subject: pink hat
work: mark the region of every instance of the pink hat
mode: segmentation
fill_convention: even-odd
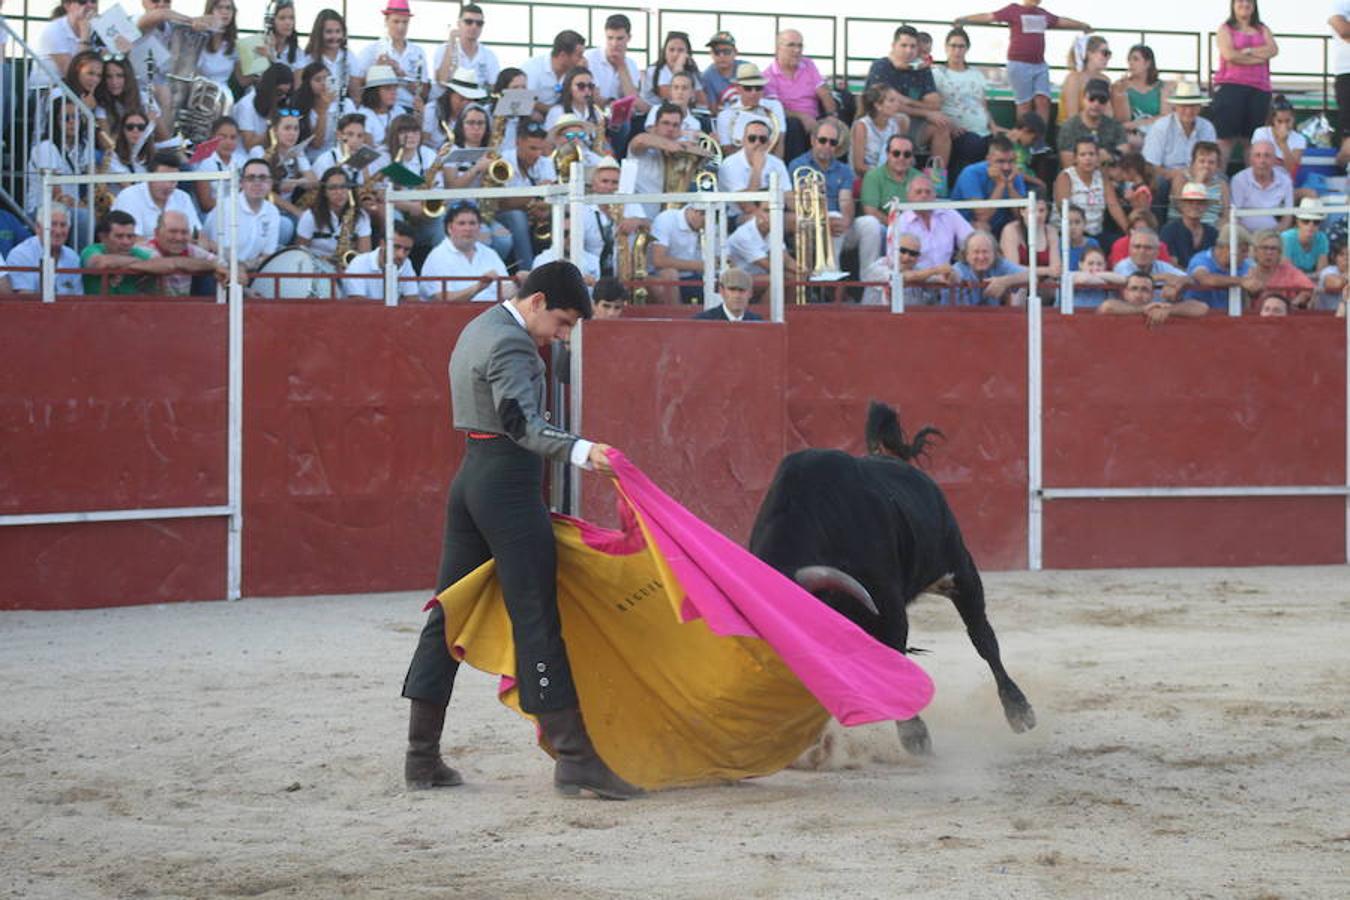
[[[395,14],[401,14],[411,17],[413,14],[410,9],[409,0],[387,0],[387,5],[383,12],[384,15]]]

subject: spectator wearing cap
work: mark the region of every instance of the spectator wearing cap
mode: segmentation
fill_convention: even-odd
[[[1170,318],[1197,318],[1208,314],[1209,307],[1198,300],[1183,299],[1173,302],[1158,298],[1154,290],[1154,280],[1145,272],[1135,271],[1126,275],[1120,299],[1110,298],[1103,301],[1097,308],[1098,314],[1111,315],[1143,316],[1147,326],[1152,327],[1163,324]]]
[[[652,267],[658,279],[668,282],[680,281],[699,282],[704,268],[701,239],[706,223],[705,210],[691,204],[681,208],[664,210],[654,220],[651,227],[652,248]],[[654,286],[652,293],[659,303],[670,304],[692,301],[702,296],[701,282],[694,284],[665,284]]]
[[[398,85],[397,102],[421,117],[421,103],[428,95],[431,71],[424,51],[420,46],[409,41],[408,34],[412,14],[408,0],[388,0],[383,11],[386,36],[368,45],[356,56],[352,73],[353,93],[359,94],[367,85],[367,75],[374,66],[385,66],[392,70]]]
[[[1072,117],[1060,127],[1057,140],[1061,167],[1068,168],[1074,164],[1074,148],[1078,141],[1085,137],[1093,139],[1097,145],[1118,154],[1127,148],[1128,140],[1123,127],[1108,114],[1111,102],[1110,83],[1104,79],[1095,79],[1088,82],[1084,92],[1085,104],[1081,113]]]
[[[453,72],[449,80],[436,86],[443,89],[434,102],[426,105],[421,122],[421,126],[425,141],[433,146],[438,146],[446,139],[440,123],[456,123],[469,105],[483,102],[489,94],[477,80],[476,70],[468,67],[461,67]]]
[[[910,137],[916,146],[929,146],[932,155],[946,162],[950,161],[952,145],[952,121],[941,112],[942,100],[930,68],[914,68],[913,64],[918,58],[918,31],[911,26],[903,25],[895,29],[890,54],[872,62],[866,84],[884,83],[894,87],[901,95],[901,111],[909,116],[912,123]]]
[[[857,249],[859,257],[859,272],[864,271],[880,256],[880,235],[873,217],[856,215],[852,189],[854,177],[851,167],[840,159],[840,154],[848,154],[843,125],[835,118],[823,118],[817,122],[813,132],[809,151],[793,159],[786,167],[790,174],[803,167],[819,172],[824,179],[826,207],[829,214],[829,230],[833,244],[834,256],[837,263],[848,249]]]
[[[984,161],[963,167],[949,194],[952,200],[1006,200],[1024,198],[1027,193],[1026,180],[1015,170],[1015,147],[1007,136],[995,135],[990,138]],[[1013,219],[1009,209],[980,208],[972,210],[963,210],[961,214],[977,227],[995,233],[1001,233],[1002,228]]]
[[[569,72],[573,69],[584,64],[585,38],[575,30],[562,30],[555,36],[549,53],[531,58],[521,67],[527,78],[527,88],[537,92],[535,110],[540,115],[546,115],[550,107],[558,103],[561,99],[563,82]]]
[[[80,275],[76,272],[60,272],[61,269],[80,269],[80,256],[66,244],[70,234],[70,210],[65,204],[55,203],[51,207],[50,230],[45,241],[40,234],[29,237],[13,247],[5,264],[13,269],[26,268],[34,271],[10,271],[9,282],[13,291],[19,293],[38,293],[41,289],[41,270],[44,253],[48,253],[54,258],[55,274],[55,293],[59,295],[80,295],[83,287]]]
[[[378,247],[368,252],[357,254],[345,268],[343,284],[348,298],[366,298],[383,301],[385,297],[384,271],[386,262],[386,245],[382,238]],[[414,229],[402,221],[396,221],[394,225],[393,248],[393,261],[397,271],[397,291],[401,300],[419,300],[419,289],[410,257],[415,243]]]
[[[709,49],[712,60],[709,66],[702,71],[701,78],[711,111],[715,115],[719,112],[724,104],[732,99],[736,74],[740,65],[747,61],[738,58],[735,37],[728,31],[720,31],[715,33],[706,45]]]
[[[777,136],[771,151],[780,156],[782,151],[782,135],[786,125],[786,113],[780,101],[765,96],[766,81],[758,67],[752,63],[744,63],[738,66],[735,83],[736,99],[724,105],[716,120],[716,137],[725,155],[733,154],[741,143],[745,124],[754,117],[773,122],[772,130]]]
[[[1204,185],[1196,183],[1188,183],[1183,186],[1178,202],[1181,216],[1168,222],[1159,233],[1160,240],[1168,249],[1175,263],[1182,268],[1188,268],[1194,255],[1213,247],[1217,236],[1217,229],[1201,221],[1210,201]]]
[[[390,125],[399,116],[407,114],[407,109],[397,102],[399,80],[391,67],[377,63],[367,70],[363,79],[364,86],[360,95],[361,103],[357,111],[363,118],[365,134],[369,142],[377,148],[385,144]]]
[[[460,203],[450,208],[445,217],[446,238],[425,258],[421,273],[422,278],[444,280],[422,280],[419,293],[427,300],[493,302],[511,297],[510,281],[502,283],[503,293],[499,293],[498,280],[507,274],[507,267],[494,250],[478,242],[481,220],[479,209],[470,203]]]
[[[1218,231],[1216,241],[1209,249],[1198,252],[1192,256],[1187,268],[1192,284],[1185,292],[1185,297],[1203,302],[1212,309],[1223,310],[1228,309],[1228,289],[1234,286],[1249,292],[1257,288],[1257,283],[1249,278],[1256,264],[1248,256],[1251,234],[1244,228],[1236,225],[1236,240],[1237,256],[1236,275],[1230,275],[1230,243],[1232,239],[1229,225],[1224,225]]]
[[[1314,279],[1328,264],[1330,245],[1326,234],[1319,229],[1326,216],[1316,198],[1305,198],[1299,202],[1299,210],[1295,215],[1296,225],[1282,232],[1282,250],[1284,257],[1304,274]]]
[[[1202,141],[1215,142],[1217,138],[1213,124],[1199,115],[1200,107],[1206,100],[1193,82],[1181,81],[1176,87],[1168,101],[1172,106],[1172,112],[1154,123],[1146,136],[1143,148],[1143,156],[1148,163],[1159,170],[1159,174],[1169,179],[1184,171],[1190,163],[1195,146]]]
[[[452,28],[447,40],[437,49],[434,61],[437,84],[432,86],[431,97],[438,97],[455,71],[469,68],[474,74],[474,83],[478,85],[493,85],[502,69],[494,52],[481,41],[485,24],[485,13],[477,3],[468,3],[461,8],[456,24]],[[453,40],[455,44],[453,52],[450,45]]]
[[[776,174],[781,191],[788,194],[792,189],[791,180],[783,161],[769,151],[770,135],[770,126],[765,120],[751,115],[743,125],[741,149],[724,158],[718,169],[718,182],[721,190],[730,192],[762,190],[769,187],[770,177]],[[738,219],[737,210],[729,210],[729,218]],[[749,204],[739,204],[739,210],[744,212]]]
[[[544,122],[552,148],[562,153],[569,145],[576,148],[585,166],[594,166],[607,148],[604,141],[605,127],[603,115],[589,97],[579,100],[577,95],[589,95],[593,90],[594,81],[589,70],[579,67],[571,72],[564,81],[566,100],[551,108]]]
[[[809,142],[819,115],[831,116],[837,114],[837,104],[815,63],[804,54],[804,40],[801,31],[787,29],[777,33],[775,59],[762,71],[766,82],[766,96],[776,99],[783,105],[787,118],[787,131],[785,139],[785,155],[790,159],[810,150]]]
[[[506,187],[526,187],[556,183],[557,173],[549,154],[552,148],[548,141],[548,132],[541,123],[525,120],[519,128],[515,147],[501,151],[501,158],[511,166],[513,175],[506,183]],[[498,202],[497,221],[511,233],[513,253],[517,267],[524,272],[533,267],[534,252],[532,243],[530,218],[526,210],[536,198],[504,198]]]
[[[137,182],[119,192],[112,207],[128,213],[136,220],[136,234],[143,239],[153,235],[163,211],[177,211],[184,214],[193,233],[200,231],[201,225],[195,207],[187,193],[179,189],[176,181]],[[181,161],[174,153],[161,152],[151,160],[150,171],[154,173],[168,173],[181,171]]]
[[[1118,275],[1126,276],[1136,272],[1145,274],[1154,282],[1161,283],[1157,294],[1161,299],[1171,302],[1179,298],[1189,282],[1187,274],[1182,270],[1158,258],[1159,241],[1157,233],[1147,228],[1137,228],[1129,233],[1129,256],[1119,261],[1112,270]]]
[[[600,202],[589,204],[584,210],[584,245],[585,251],[598,257],[602,276],[616,275],[619,242],[630,243],[638,231],[648,220],[641,206],[634,204]],[[621,167],[613,157],[603,157],[591,171],[591,195],[617,195]]]
[[[719,294],[722,302],[696,314],[693,319],[738,322],[747,321],[763,321],[762,317],[748,309],[753,289],[753,282],[751,276],[741,268],[729,267],[719,275]]]
[[[1290,207],[1294,200],[1293,181],[1285,170],[1277,165],[1274,145],[1266,140],[1252,143],[1248,150],[1248,167],[1234,175],[1231,184],[1231,197],[1234,207],[1256,209]],[[1239,222],[1252,231],[1275,228],[1284,229],[1290,227],[1290,216],[1256,215],[1240,215]]]
[[[629,300],[629,293],[620,280],[614,277],[602,276],[595,284],[592,290],[592,295],[594,318],[599,319],[618,319],[622,316]]]

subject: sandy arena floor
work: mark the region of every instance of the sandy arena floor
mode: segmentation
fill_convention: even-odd
[[[939,687],[927,714],[937,756],[921,761],[904,756],[889,725],[850,731],[829,772],[790,771],[743,784],[670,792],[627,804],[557,798],[550,787],[550,761],[532,745],[530,727],[496,703],[489,678],[466,670],[451,708],[445,750],[470,783],[449,791],[405,794],[400,771],[406,708],[397,691],[422,618],[417,594],[269,600],[60,613],[0,613],[0,896],[32,898],[287,897],[822,897],[1134,897],[1345,898],[1350,887],[1350,568],[1016,573],[988,577],[991,611],[1009,669],[1037,708],[1038,729],[1014,736],[1002,719],[991,680],[945,600],[926,598],[912,610],[911,641],[933,651],[921,660]]]

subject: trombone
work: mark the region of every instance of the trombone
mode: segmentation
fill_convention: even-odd
[[[811,260],[809,271],[799,275],[795,290],[795,302],[803,305],[806,301],[806,288],[811,276],[836,271],[833,242],[829,229],[829,217],[824,174],[809,166],[801,166],[791,172],[794,208],[796,212],[796,226],[794,236],[794,254],[800,269],[806,268],[807,259]]]

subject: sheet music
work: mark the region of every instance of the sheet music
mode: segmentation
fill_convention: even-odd
[[[93,17],[90,22],[92,29],[107,48],[116,52],[125,53],[130,52],[141,36],[140,30],[132,21],[124,9],[118,4]]]

